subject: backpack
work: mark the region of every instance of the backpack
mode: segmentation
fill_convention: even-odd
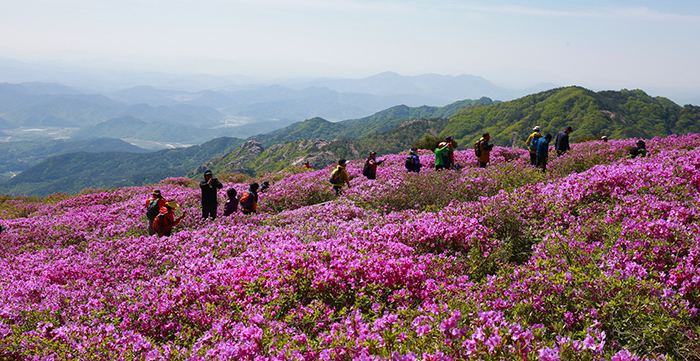
[[[538,140],[542,137],[538,135],[534,135],[529,145],[529,150],[536,151]]]
[[[409,171],[411,171],[415,169],[415,165],[413,157],[409,155],[406,159],[405,162],[405,168]]]
[[[331,174],[330,180],[329,180],[331,184],[343,184],[344,182],[341,177],[340,174],[342,173],[337,169],[335,169]]]
[[[474,144],[474,150],[476,157],[480,157],[482,149],[481,148],[481,139]]]
[[[159,213],[155,218],[153,222],[153,229],[160,235],[164,235],[168,230],[172,230],[174,221],[169,220],[165,215],[167,214],[163,213]]]
[[[160,208],[158,204],[159,202],[159,198],[155,198],[150,201],[148,205],[146,214],[148,219],[152,221],[153,220],[157,217],[160,212]]]
[[[240,204],[242,208],[247,209],[251,209],[253,205],[255,197],[248,191],[244,192],[240,199]]]

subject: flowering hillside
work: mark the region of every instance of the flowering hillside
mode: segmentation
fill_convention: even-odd
[[[328,182],[330,169],[267,174],[273,186],[262,195],[258,215],[199,220],[199,186],[186,178],[166,179],[157,185],[165,197],[177,200],[189,214],[169,238],[146,237],[145,201],[152,188],[126,188],[105,192],[86,192],[78,197],[54,196],[39,202],[29,199],[5,199],[0,210],[6,230],[0,236],[0,359],[293,360],[700,360],[700,321],[697,310],[700,299],[700,195],[700,135],[648,139],[649,158],[625,159],[626,149],[634,140],[575,144],[569,153],[550,162],[546,175],[530,168],[526,151],[496,147],[488,169],[474,168],[474,151],[457,152],[457,162],[467,166],[460,171],[434,171],[426,166],[420,174],[407,174],[403,168],[404,155],[387,155],[375,181],[361,176],[362,159],[350,162],[351,187],[337,200]],[[246,183],[228,183],[218,194],[223,201],[227,187],[245,191]],[[433,155],[422,153],[421,163],[433,163]]]

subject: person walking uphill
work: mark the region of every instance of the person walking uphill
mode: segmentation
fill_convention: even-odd
[[[146,213],[148,221],[148,228],[147,226],[149,236],[156,234],[155,230],[153,228],[153,222],[160,212],[161,208],[165,207],[167,201],[163,198],[159,189],[154,189],[146,202]]]
[[[164,236],[169,237],[172,233],[172,229],[184,218],[187,213],[185,210],[179,218],[175,219],[174,209],[179,207],[176,201],[170,200],[166,202],[165,206],[161,208],[160,212],[153,222],[153,228],[159,237],[163,237]]]
[[[537,142],[537,167],[542,167],[542,172],[546,172],[546,166],[548,161],[548,157],[549,143],[552,138],[551,134],[547,133],[544,138],[539,138]]]
[[[478,158],[479,165],[482,169],[486,167],[490,160],[490,152],[493,148],[493,145],[488,143],[490,140],[490,133],[484,133],[477,143],[475,150],[476,154]]]
[[[346,169],[346,165],[350,162],[344,159],[340,159],[337,166],[331,173],[330,182],[333,186],[336,196],[341,196],[343,187],[346,183],[349,189],[350,187],[350,179]]]
[[[363,170],[363,174],[369,179],[376,179],[376,173],[377,165],[383,164],[383,160],[376,160],[376,151],[371,151],[365,163]]]
[[[530,157],[530,162],[532,166],[537,166],[537,140],[542,137],[539,126],[535,126],[533,129],[533,133],[527,138],[526,143],[529,151]]]
[[[200,182],[202,211],[202,218],[205,219],[209,217],[215,219],[217,215],[217,208],[218,204],[217,195],[217,190],[223,188],[222,183],[216,178],[214,178],[211,169],[204,172],[204,180]]]
[[[564,130],[558,133],[556,139],[555,143],[555,147],[558,156],[563,155],[566,151],[570,150],[569,139],[569,135],[572,131],[572,126],[567,126]]]
[[[242,213],[247,215],[252,213],[256,213],[257,209],[258,200],[259,200],[257,192],[259,188],[259,184],[255,182],[249,184],[249,190],[243,193],[240,199],[240,204]]]

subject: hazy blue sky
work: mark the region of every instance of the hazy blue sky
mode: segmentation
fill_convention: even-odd
[[[329,0],[0,0],[0,57],[29,61],[60,61],[75,64],[96,64],[115,68],[183,73],[208,73],[221,75],[363,77],[386,71],[409,75],[428,73],[481,75],[497,83],[525,85],[538,82],[550,82],[616,89],[657,87],[700,88],[700,0],[667,1],[503,1],[452,1],[418,0],[411,1]]]

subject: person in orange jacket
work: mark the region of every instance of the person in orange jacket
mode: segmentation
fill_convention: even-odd
[[[258,196],[257,192],[259,188],[259,184],[256,182],[254,182],[249,184],[249,190],[243,193],[239,201],[240,203],[242,213],[247,215],[253,213],[257,213]]]
[[[148,235],[150,236],[156,234],[155,230],[153,228],[153,222],[159,213],[162,207],[165,207],[166,203],[166,199],[162,197],[161,193],[159,189],[155,189],[146,201],[146,205],[148,222]]]
[[[155,219],[153,223],[153,228],[156,232],[159,237],[166,236],[170,236],[174,227],[180,223],[187,213],[185,210],[179,218],[175,219],[174,209],[179,207],[176,201],[172,200],[168,200],[163,208],[162,206],[160,213]]]

